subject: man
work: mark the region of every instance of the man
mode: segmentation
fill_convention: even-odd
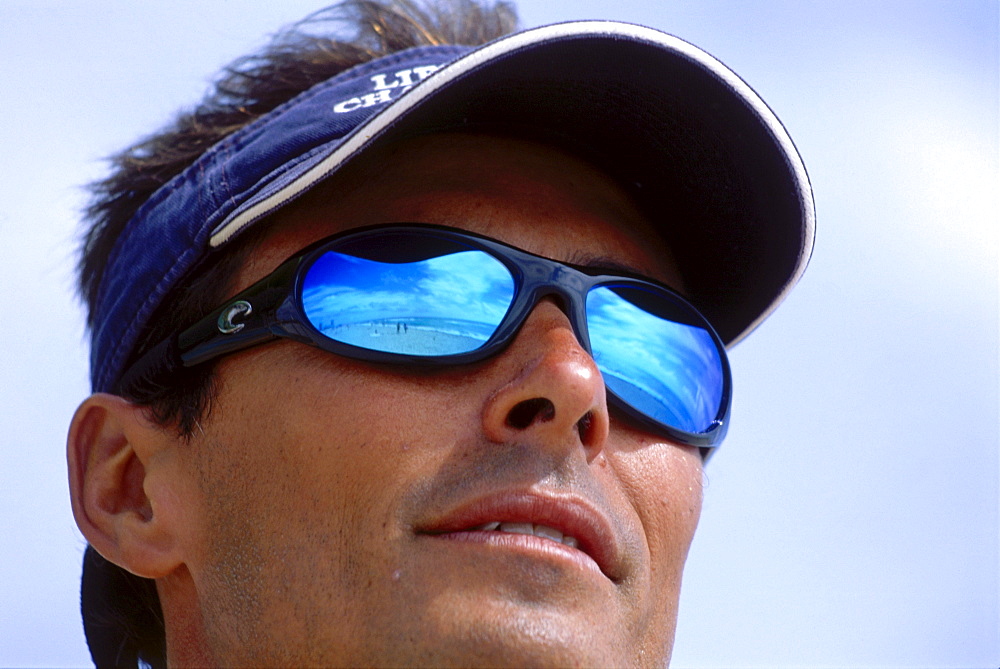
[[[510,9],[457,2],[435,17],[410,4],[348,3],[367,30],[349,43],[307,35],[305,25],[232,73],[197,111],[120,157],[115,173],[98,187],[81,264],[81,284],[91,312],[93,391],[75,414],[67,443],[74,514],[88,542],[81,595],[87,639],[97,665],[359,666],[364,665],[661,666],[670,660],[683,564],[700,514],[702,462],[725,434],[732,388],[725,351],[769,315],[803,272],[812,245],[812,200],[803,166],[779,122],[756,95],[723,65],[685,42],[650,29],[607,22],[568,23],[501,37],[514,23]]]

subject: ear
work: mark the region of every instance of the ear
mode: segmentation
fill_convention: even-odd
[[[75,413],[68,436],[67,453],[71,499],[76,522],[89,543],[108,560],[142,577],[161,578],[181,565],[177,538],[171,520],[177,510],[171,508],[177,499],[165,485],[153,485],[154,469],[162,469],[165,453],[178,438],[149,418],[145,409],[117,396],[99,393],[86,399]]]

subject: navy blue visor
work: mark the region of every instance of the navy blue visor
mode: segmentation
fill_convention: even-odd
[[[481,361],[502,351],[512,340],[537,302],[552,296],[566,314],[581,346],[591,354],[605,381],[609,403],[642,426],[682,443],[702,447],[718,446],[726,431],[731,399],[731,376],[724,345],[707,320],[682,296],[658,282],[635,275],[596,273],[594,269],[564,264],[461,230],[423,224],[395,224],[354,230],[319,241],[288,259],[268,276],[236,296],[179,335],[153,348],[124,374],[120,387],[124,388],[148,372],[151,364],[189,367],[278,338],[289,338],[344,357],[368,362],[426,367],[455,366]]]

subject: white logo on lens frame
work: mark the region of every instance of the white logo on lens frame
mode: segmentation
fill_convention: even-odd
[[[253,310],[252,306],[248,301],[240,300],[232,304],[219,315],[217,322],[217,326],[220,333],[225,334],[232,334],[240,331],[245,327],[245,323],[238,321],[251,314]]]

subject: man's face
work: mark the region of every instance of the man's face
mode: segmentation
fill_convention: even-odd
[[[287,340],[226,357],[218,366],[218,397],[190,443],[179,442],[184,510],[185,578],[190,578],[211,649],[218,663],[262,665],[660,665],[671,650],[683,566],[701,508],[701,462],[698,452],[637,428],[608,408],[602,379],[555,300],[539,302],[508,349],[488,361],[444,370],[425,371],[351,361]],[[337,178],[279,214],[238,281],[240,290],[268,273],[284,258],[317,239],[354,227],[385,222],[429,222],[471,230],[558,261],[627,267],[678,286],[679,280],[668,255],[626,196],[606,176],[566,154],[532,143],[473,135],[440,135],[409,141]],[[555,538],[491,530],[496,523],[533,523]],[[559,541],[559,534],[573,536],[578,549]]]

